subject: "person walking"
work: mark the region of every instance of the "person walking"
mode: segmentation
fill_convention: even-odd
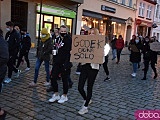
[[[37,83],[38,76],[40,67],[43,61],[44,61],[45,68],[46,74],[46,82],[43,84],[46,86],[50,85],[49,81],[50,79],[49,63],[50,59],[50,55],[52,52],[52,39],[50,38],[50,34],[48,32],[46,28],[42,28],[41,32],[42,36],[41,34],[41,40],[38,47],[38,53],[36,62],[35,67],[34,81],[29,84],[29,87],[35,87],[37,86],[36,82]]]
[[[6,23],[6,30],[8,31],[5,36],[5,39],[8,43],[9,49],[8,47],[9,51],[9,60],[7,64],[8,68],[8,78],[6,78],[4,82],[9,83],[11,80],[12,75],[12,71],[14,71],[16,74],[17,72],[16,77],[19,77],[20,71],[21,70],[16,69],[14,65],[15,60],[16,60],[18,48],[20,43],[20,38],[18,33],[14,28],[14,23],[10,21],[9,21],[7,22]]]
[[[144,66],[144,77],[140,80],[146,80],[147,78],[147,73],[149,66],[150,63],[151,65],[151,67],[154,72],[154,76],[153,79],[156,79],[158,75],[157,72],[155,65],[157,62],[157,57],[158,53],[156,51],[152,51],[150,48],[150,46],[149,42],[151,42],[149,37],[147,36],[146,35],[144,42],[146,43],[144,44],[143,45],[143,52]]]
[[[7,70],[7,63],[9,59],[9,55],[8,46],[7,42],[4,40],[3,36],[3,32],[0,28],[0,94],[2,91],[3,81],[5,77]],[[5,120],[6,115],[6,111],[2,110],[0,106],[0,120]]]
[[[58,100],[58,103],[63,103],[67,101],[68,101],[67,92],[68,94],[68,75],[70,75],[70,70],[71,66],[70,59],[70,53],[71,49],[72,41],[71,37],[67,34],[68,30],[67,32],[67,27],[63,25],[60,28],[60,38],[62,42],[59,46],[58,52],[55,60],[55,64],[53,65],[51,77],[51,85],[53,88],[54,95],[53,93],[52,98],[49,99],[49,102],[54,102]],[[58,92],[58,87],[57,78],[60,73],[61,73],[62,80],[63,84],[63,93],[61,97],[60,96]]]
[[[81,109],[77,112],[80,114],[84,114],[88,112],[88,106],[92,101],[91,102],[92,95],[92,91],[95,80],[99,70],[99,66],[100,68],[99,64],[87,63],[83,64],[85,63],[82,63],[82,67],[81,72],[79,78],[78,86],[78,90],[81,95],[83,98],[84,102]],[[99,33],[98,29],[94,28],[92,28],[90,32],[90,35],[99,35]],[[87,94],[84,90],[84,86],[87,79]]]
[[[115,63],[119,64],[120,60],[120,56],[123,48],[124,48],[124,41],[121,34],[120,36],[119,34],[118,40],[117,38],[116,42],[117,56],[117,62]]]
[[[112,41],[111,42],[112,54],[113,55],[112,59],[113,61],[116,57],[116,43],[117,37],[118,36],[114,35]]]
[[[16,67],[17,69],[19,67],[23,57],[23,55],[27,64],[27,68],[25,69],[26,71],[30,70],[30,63],[28,57],[29,52],[31,45],[31,39],[28,33],[27,34],[27,29],[25,28],[24,27],[21,31],[21,36],[22,34],[21,40],[21,44],[20,51],[17,64]]]
[[[141,60],[141,55],[142,45],[140,41],[140,38],[138,36],[134,38],[134,35],[132,38],[133,38],[130,42],[129,45],[129,50],[131,51],[130,58],[130,62],[132,62],[133,69],[133,73],[131,75],[132,77],[136,77],[136,73],[138,66],[138,64]]]

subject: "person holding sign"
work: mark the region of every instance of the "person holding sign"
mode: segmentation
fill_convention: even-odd
[[[87,63],[83,64],[82,62],[82,67],[80,77],[79,76],[78,90],[82,97],[83,97],[84,101],[82,108],[77,112],[80,114],[84,114],[88,112],[88,105],[91,103],[92,91],[95,80],[99,70],[99,64]],[[92,29],[91,30],[90,36],[91,35],[99,35],[99,33],[98,29],[94,28]],[[88,80],[87,83],[87,94],[85,93],[84,88],[84,87],[86,80]]]
[[[147,73],[149,66],[150,61],[151,63],[151,67],[154,72],[155,75],[154,75],[153,79],[156,79],[158,75],[157,76],[157,71],[155,67],[155,65],[157,62],[157,55],[158,53],[157,52],[150,49],[150,45],[149,41],[150,43],[150,38],[147,36],[146,35],[143,45],[143,52],[144,66],[144,77],[140,80],[146,80]]]
[[[137,37],[134,37],[136,38],[131,40],[129,46],[129,50],[131,51],[130,58],[131,63],[132,61],[133,69],[133,73],[131,75],[132,77],[136,77],[136,73],[138,66],[138,64],[141,60],[141,55],[140,50],[142,49],[142,45],[140,41],[140,39],[137,35]]]

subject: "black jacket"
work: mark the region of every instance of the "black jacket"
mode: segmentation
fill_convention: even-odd
[[[13,30],[11,33],[10,31],[6,33],[5,40],[7,40],[9,49],[9,56],[16,56],[17,50],[20,44],[20,37],[18,32],[14,29]]]
[[[52,45],[53,47],[52,43],[52,39],[50,38],[48,39],[44,42],[40,42],[38,48],[38,56],[37,57],[41,60],[46,61],[50,61],[50,55],[52,52]]]
[[[72,43],[72,39],[67,33],[62,40],[62,38],[61,37],[63,45],[63,46],[58,49],[58,53],[56,57],[55,64],[59,64],[64,65],[65,69],[67,69],[71,67],[72,65],[72,63],[70,61],[70,54]]]
[[[2,78],[2,80],[5,76],[5,75],[7,68],[7,64],[9,57],[8,47],[8,43],[6,42],[2,36],[0,36],[0,78]]]
[[[20,51],[20,52],[24,52],[24,53],[29,51],[31,46],[31,40],[30,36],[26,34],[27,35],[23,35],[21,40]]]
[[[117,38],[115,38],[111,41],[111,45],[112,49],[116,49],[116,42]]]
[[[130,45],[135,45],[138,50],[138,52],[136,52],[132,50],[131,51],[130,57],[130,61],[134,63],[137,63],[141,61],[141,54],[140,50],[142,50],[142,46],[141,42],[137,43],[133,42],[130,42]]]

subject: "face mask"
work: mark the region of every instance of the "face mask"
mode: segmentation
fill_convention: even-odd
[[[146,42],[149,42],[149,40],[146,40]]]
[[[63,38],[66,34],[67,33],[60,33],[60,34]]]
[[[10,31],[10,28],[6,28],[7,31]]]
[[[42,38],[46,37],[46,35],[41,35]]]
[[[140,42],[138,41],[140,40],[135,40],[136,43]]]

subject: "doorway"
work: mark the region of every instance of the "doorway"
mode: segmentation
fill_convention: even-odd
[[[132,29],[131,25],[128,25],[127,28],[126,37],[126,41],[128,44],[131,38],[131,29]]]

